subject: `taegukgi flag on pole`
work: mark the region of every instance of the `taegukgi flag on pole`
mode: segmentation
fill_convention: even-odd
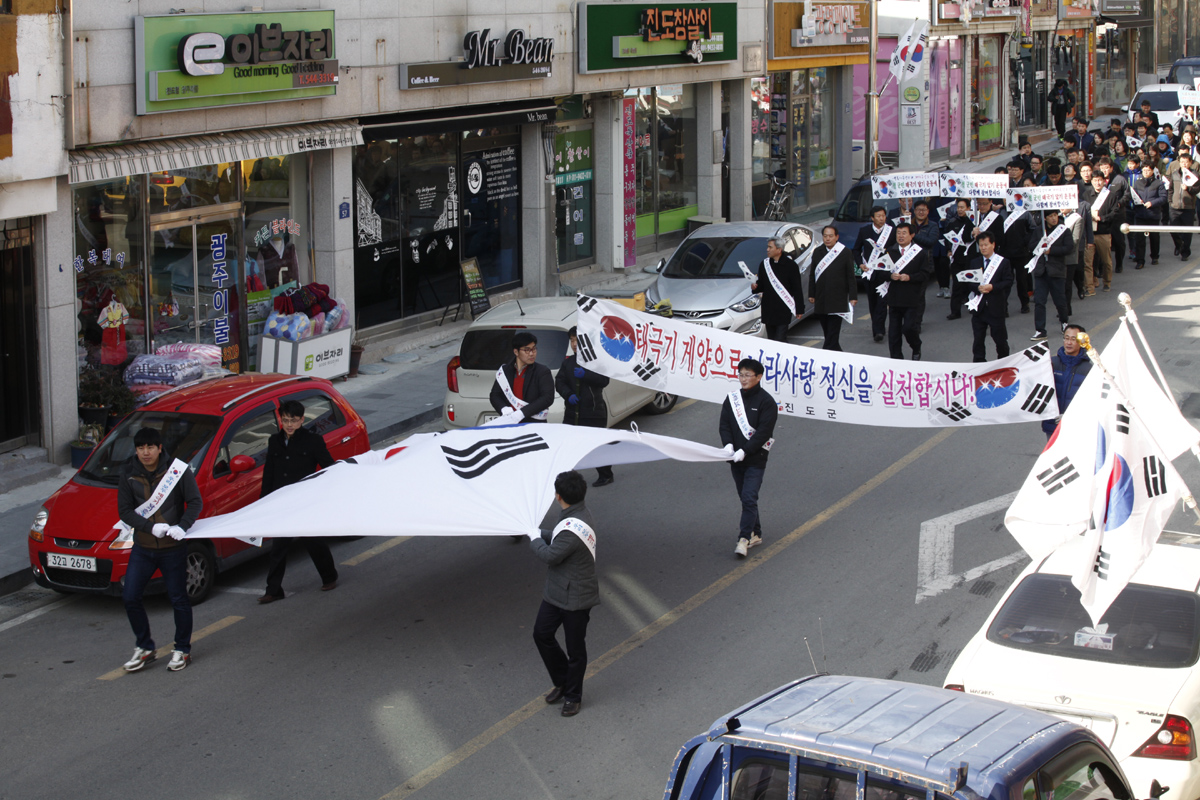
[[[1169,469],[1169,462],[1200,441],[1200,434],[1161,390],[1138,353],[1125,321],[1101,355],[1101,361],[1120,386],[1119,393],[1099,369],[1093,368],[1068,407],[1044,451],[1039,456],[1004,518],[1007,529],[1034,561],[1044,558],[1065,542],[1092,529],[1093,504],[1100,491],[1100,482],[1106,483],[1113,470],[1097,459],[1099,454],[1110,459],[1119,451],[1111,445],[1114,434],[1102,434],[1104,424],[1116,411],[1117,403],[1136,408],[1147,438],[1163,449],[1156,457]],[[1130,478],[1144,487],[1149,473],[1139,461]],[[1179,481],[1164,472],[1168,486]],[[1107,437],[1102,444],[1097,442],[1102,435]]]
[[[914,37],[909,49],[907,56],[907,63],[903,73],[909,77],[914,75],[919,71],[927,42],[928,27],[928,23],[921,23],[920,31]]]
[[[580,364],[604,376],[686,397],[720,404],[737,385],[737,364],[742,358],[753,357],[765,365],[762,385],[778,403],[781,414],[829,421],[889,427],[935,427],[979,425],[1052,419],[1057,414],[1048,347],[1044,343],[1000,360],[982,363],[911,362],[860,354],[801,347],[637,311],[618,304],[581,295],[578,301],[577,325],[580,347]]]
[[[905,34],[898,40],[896,48],[893,53],[889,67],[889,71],[897,80],[901,78],[909,53],[908,52],[913,40],[917,23],[915,20]]]

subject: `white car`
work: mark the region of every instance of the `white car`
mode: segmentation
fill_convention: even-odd
[[[1075,542],[1025,569],[949,670],[944,687],[990,697],[1050,713],[1092,729],[1118,758],[1138,798],[1149,798],[1152,780],[1169,787],[1168,800],[1195,800],[1200,794],[1200,771],[1195,740],[1195,723],[1200,717],[1200,670],[1196,669],[1200,632],[1200,537],[1165,532],[1128,587],[1117,597],[1100,622],[1107,630],[1094,629],[1070,578],[1082,555]]]
[[[498,416],[488,400],[498,368],[514,358],[511,342],[516,332],[527,331],[534,334],[538,341],[537,362],[549,367],[555,376],[569,350],[568,330],[576,324],[576,297],[549,297],[510,301],[489,310],[472,322],[459,346],[459,352],[447,364],[447,387],[443,407],[443,422],[450,428],[476,427]],[[613,379],[603,392],[607,407],[609,427],[644,407],[649,413],[660,414],[669,411],[676,403],[676,395],[655,391]],[[565,404],[557,395],[549,413],[549,422],[562,423]]]
[[[1156,84],[1139,89],[1129,105],[1122,109],[1127,112],[1129,121],[1134,121],[1137,113],[1141,111],[1141,105],[1144,99],[1151,101],[1151,110],[1157,115],[1160,125],[1169,123],[1178,134],[1184,106],[1179,94],[1180,90],[1196,90],[1194,86],[1186,84]]]

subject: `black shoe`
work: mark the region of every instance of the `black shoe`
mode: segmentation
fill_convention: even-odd
[[[1179,256],[1180,254],[1180,250],[1177,246],[1174,251],[1174,254],[1175,256]]]
[[[1123,266],[1117,266],[1113,269],[1115,273],[1122,273],[1123,271]]]
[[[1028,314],[1031,310],[1029,305],[1023,305],[1020,310],[1020,313],[1024,314]]]
[[[945,318],[948,320],[955,320],[961,318],[961,313],[952,313]]]
[[[608,485],[614,483],[614,478],[610,476],[606,477],[600,477],[594,482],[592,484],[593,487],[600,487]]]
[[[1151,265],[1158,265],[1160,259],[1156,258],[1152,258],[1151,261]]]
[[[561,701],[563,697],[564,691],[562,687],[555,687],[544,697],[546,704],[555,704]]]
[[[922,361],[921,352],[917,351],[912,354],[911,361]]]
[[[1136,264],[1134,266],[1135,270],[1140,270],[1145,268],[1145,264],[1141,263],[1135,263]]]
[[[267,604],[284,599],[285,596],[281,594],[279,595],[265,594],[258,598],[257,602],[260,604]]]
[[[1180,253],[1181,260],[1189,260],[1191,257],[1190,251],[1185,253]]]
[[[873,338],[874,342],[878,343],[882,341],[884,337],[883,336],[879,334],[875,334]]]
[[[564,717],[572,717],[579,713],[581,706],[581,701],[565,701],[560,714]]]

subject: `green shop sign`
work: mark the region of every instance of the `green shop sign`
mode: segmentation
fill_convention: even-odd
[[[677,4],[578,2],[579,56],[580,74],[654,67],[689,66],[713,62],[737,61],[737,2]]]
[[[137,115],[309,98],[335,95],[338,81],[338,65],[335,52],[335,12],[331,10],[265,13],[183,14],[135,17],[136,109]]]

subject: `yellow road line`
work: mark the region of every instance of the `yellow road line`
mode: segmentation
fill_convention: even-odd
[[[387,540],[343,562],[341,562],[343,566],[356,566],[375,556],[380,554],[406,541],[413,537],[405,536],[399,536]]]
[[[233,624],[245,618],[240,616],[228,616],[193,633],[191,642],[196,642]],[[111,681],[128,674],[123,668],[118,668],[99,677],[98,680]],[[173,649],[173,645],[159,647],[156,651],[156,658],[162,658],[169,655]]]
[[[590,664],[585,677],[589,679],[635,649],[750,573],[896,475],[949,437],[958,428],[948,428],[941,431],[853,491],[750,559],[742,562],[728,573],[611,649]],[[380,800],[404,800],[548,706],[539,696],[523,706],[384,796]]]
[[[676,402],[676,405],[666,414],[671,414],[695,404],[699,400],[692,398]]]

